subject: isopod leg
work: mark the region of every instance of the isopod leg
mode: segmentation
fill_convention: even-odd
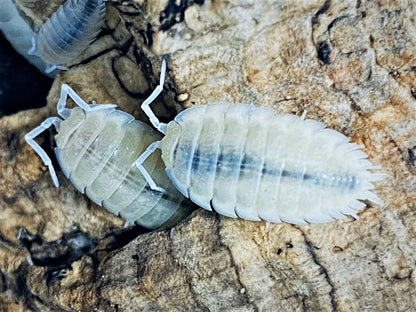
[[[59,187],[59,182],[54,168],[50,158],[37,142],[34,139],[41,133],[53,125],[58,129],[59,129],[61,121],[58,117],[50,117],[45,120],[37,127],[25,135],[25,139],[27,142],[35,151],[40,157],[44,163],[48,168],[52,179],[56,187]]]
[[[56,69],[61,70],[69,70],[69,68],[64,66],[56,65],[50,65],[46,67],[45,72],[46,73],[50,73],[56,70]]]
[[[29,54],[27,55],[36,55],[37,51],[36,50],[36,40],[35,36],[32,36],[31,41],[32,45],[30,49],[29,49],[27,53]]]
[[[165,189],[161,187],[157,186],[155,182],[153,180],[150,175],[144,167],[143,164],[148,157],[157,149],[161,147],[161,141],[158,141],[154,142],[147,148],[145,152],[143,152],[135,162],[136,166],[143,175],[150,187],[154,190],[165,193]]]
[[[57,107],[58,114],[65,119],[69,117],[71,110],[66,108],[66,104],[68,96],[80,107],[84,110],[87,111],[107,109],[112,109],[117,106],[113,104],[101,104],[97,105],[97,104],[90,105],[85,102],[69,85],[63,84],[61,88],[61,92]]]
[[[32,44],[30,49],[27,51],[28,55],[35,56],[37,55],[37,50],[36,37],[34,36],[32,36],[31,41]],[[56,65],[48,65],[45,69],[45,73],[47,74],[51,73],[57,69],[62,70],[66,70],[70,69],[64,66]]]
[[[303,120],[305,120],[307,114],[307,110],[305,109],[302,114],[300,118]]]
[[[154,89],[152,93],[141,105],[142,110],[144,111],[149,118],[154,127],[164,134],[166,133],[167,124],[163,123],[160,122],[151,109],[149,105],[156,99],[159,94],[163,91],[163,87],[165,79],[166,69],[166,64],[165,60],[163,60],[161,68],[160,78],[159,85]]]

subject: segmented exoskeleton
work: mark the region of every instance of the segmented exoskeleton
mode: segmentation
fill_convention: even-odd
[[[371,191],[374,187],[372,182],[384,179],[386,175],[369,171],[378,168],[372,165],[359,145],[349,142],[348,138],[339,132],[325,128],[324,123],[291,115],[278,115],[271,109],[255,107],[255,105],[219,103],[192,107],[178,114],[174,120],[167,124],[160,123],[151,110],[148,101],[141,105],[154,126],[165,135],[163,139],[152,144],[136,163],[147,179],[152,188],[157,189],[157,184],[140,164],[159,147],[162,151],[162,155],[168,175],[181,193],[203,208],[231,217],[239,217],[250,220],[265,220],[273,222],[283,221],[298,224],[309,222],[321,223],[351,215],[357,218],[356,213],[366,205],[360,200],[369,200],[382,206],[382,200]],[[163,83],[163,74],[157,92],[161,92]],[[162,74],[166,70],[163,63]]]
[[[40,57],[47,63],[52,65],[47,71],[52,71],[57,67],[62,67],[73,60],[82,53],[95,38],[103,25],[105,17],[105,0],[67,0],[45,23],[41,28],[37,36],[36,43],[36,54]]]
[[[105,105],[99,104],[89,105],[82,100],[69,86],[64,84],[61,89],[61,95],[57,107],[58,113],[64,120],[57,117],[49,117],[38,127],[26,134],[25,139],[39,155],[43,161],[48,167],[54,183],[58,188],[59,184],[55,170],[49,157],[43,149],[33,139],[46,129],[54,125],[57,130],[55,151],[57,159],[64,174],[80,192],[84,193],[97,204],[102,205],[112,213],[121,215],[129,223],[136,223],[150,229],[174,225],[190,213],[190,204],[175,188],[166,175],[160,155],[152,155],[145,164],[147,170],[157,179],[159,184],[165,188],[167,192],[161,192],[150,188],[142,174],[135,165],[137,159],[151,142],[160,139],[160,135],[145,124],[135,120],[133,116],[119,110],[115,110],[115,105]],[[70,109],[65,108],[68,95],[80,106]]]
[[[37,67],[40,71],[44,72],[44,69],[49,66],[40,58],[38,56],[29,54],[28,51],[31,47],[31,41],[36,35],[36,34],[27,23],[26,20],[21,17],[15,3],[11,0],[0,0],[0,30],[15,49],[18,52],[28,60],[32,64]],[[47,73],[47,76],[53,78],[56,73]]]

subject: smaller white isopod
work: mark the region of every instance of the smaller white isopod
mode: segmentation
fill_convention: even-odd
[[[106,0],[67,0],[45,23],[40,29],[36,39],[33,37],[33,46],[29,53],[38,55],[44,61],[51,66],[46,69],[46,72],[51,72],[57,68],[62,69],[67,69],[63,65],[72,61],[84,51],[96,37],[104,22],[106,9],[105,4]]]
[[[196,106],[183,111],[172,121],[166,124],[160,122],[149,107],[150,101],[142,103],[142,108],[154,126],[165,135],[162,140],[155,142],[139,157],[137,164],[152,188],[161,190],[146,171],[140,164],[157,149],[161,149],[168,176],[181,193],[203,208],[231,217],[239,217],[249,220],[264,220],[272,222],[287,222],[296,224],[329,222],[350,215],[358,218],[356,213],[366,206],[361,200],[369,200],[382,206],[383,201],[371,191],[374,187],[372,182],[384,179],[387,175],[370,171],[379,167],[373,166],[359,145],[349,142],[349,138],[337,131],[325,128],[323,123],[288,114],[277,114],[274,110],[246,104],[219,103]],[[166,66],[165,61],[162,65],[160,86],[155,89],[158,95],[162,90]]]
[[[135,120],[133,116],[119,110],[115,110],[116,105],[108,104],[96,104],[90,105],[83,101],[69,86],[64,84],[61,89],[61,95],[57,105],[58,114],[65,120],[55,117],[47,118],[42,124],[25,135],[26,141],[36,152],[48,167],[54,184],[59,187],[58,179],[50,158],[34,139],[38,135],[48,128],[54,125],[57,131],[55,138],[56,146],[55,151],[56,157],[64,174],[80,192],[86,195],[97,204],[103,206],[109,211],[124,218],[128,224],[135,223],[147,228],[152,229],[171,226],[176,224],[191,212],[191,203],[180,194],[172,184],[164,171],[164,165],[159,155],[154,155],[146,161],[145,166],[156,178],[166,191],[164,193],[150,188],[145,179],[135,164],[138,158],[153,141],[160,139],[161,135],[142,122]],[[69,95],[79,107],[71,109],[64,108]],[[153,93],[146,101],[151,101],[155,98]]]

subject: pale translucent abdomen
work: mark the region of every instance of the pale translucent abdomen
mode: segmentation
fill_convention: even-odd
[[[136,223],[151,229],[174,224],[189,213],[190,208],[186,201],[182,203],[184,198],[175,188],[169,180],[164,170],[164,165],[159,153],[155,153],[145,161],[144,166],[154,178],[157,183],[167,190],[165,194],[151,189],[134,163],[152,142],[160,139],[160,135],[144,124],[136,120],[130,115],[118,110],[102,110],[86,112],[79,108],[74,108],[68,118],[62,122],[58,133],[55,137],[57,146],[55,151],[62,170],[66,176],[80,192],[84,193],[97,204],[102,205],[113,214],[119,214],[129,223]]]
[[[37,53],[46,63],[54,65],[62,65],[70,62],[83,52],[95,38],[104,22],[105,16],[105,0],[67,0],[45,23],[41,28],[37,37]]]
[[[283,221],[298,224],[309,222],[326,222],[349,215],[354,215],[366,205],[359,200],[367,199],[382,205],[381,200],[370,191],[373,187],[371,182],[382,179],[385,175],[372,173],[368,170],[376,168],[366,159],[366,154],[359,150],[359,146],[349,142],[348,138],[339,132],[325,128],[321,122],[306,120],[293,115],[278,115],[272,109],[258,108],[252,105],[216,103],[204,106],[197,106],[183,111],[168,126],[166,135],[162,141],[162,155],[168,174],[175,185],[183,194],[202,207],[209,210],[214,209],[220,214],[252,220]]]

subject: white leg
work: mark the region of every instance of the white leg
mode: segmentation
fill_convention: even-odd
[[[101,104],[99,105],[95,104],[91,106],[86,103],[69,85],[63,84],[61,87],[61,92],[57,107],[58,114],[65,119],[69,117],[71,110],[66,108],[66,104],[68,96],[80,107],[84,110],[87,111],[106,109],[112,109],[117,106],[113,104]]]
[[[307,114],[307,110],[305,109],[301,116],[301,119],[304,120],[305,120]]]
[[[126,228],[132,225],[134,225],[134,222],[130,222],[126,221],[123,227],[124,228]]]
[[[165,82],[166,66],[166,62],[167,61],[163,60],[161,68],[159,85],[156,87],[152,93],[141,105],[142,110],[144,111],[149,118],[154,127],[164,134],[166,133],[167,124],[163,123],[160,122],[151,109],[149,105],[152,103],[163,90],[164,80]]]
[[[151,177],[147,171],[143,166],[144,161],[157,149],[161,147],[161,141],[156,141],[158,142],[154,142],[150,145],[149,146],[144,153],[142,153],[136,161],[135,164],[136,166],[143,175],[151,188],[154,190],[165,193],[165,189],[158,187]]]
[[[55,65],[47,65],[47,67],[45,69],[45,73],[51,73],[57,69],[57,66]]]
[[[169,232],[169,238],[171,238],[171,240],[174,236],[174,231],[175,229],[176,228],[172,227]]]
[[[45,130],[54,125],[59,130],[61,120],[57,117],[50,117],[44,121],[37,127],[25,135],[25,139],[27,142],[35,151],[40,157],[44,163],[48,168],[52,179],[56,187],[59,187],[59,182],[54,168],[50,158],[37,142],[33,139]]]
[[[69,70],[69,68],[64,66],[56,65],[48,65],[45,70],[45,73],[50,73],[58,69],[59,70]]]
[[[36,40],[35,36],[32,36],[31,41],[32,45],[30,49],[29,49],[27,53],[29,54],[27,55],[36,55]]]

